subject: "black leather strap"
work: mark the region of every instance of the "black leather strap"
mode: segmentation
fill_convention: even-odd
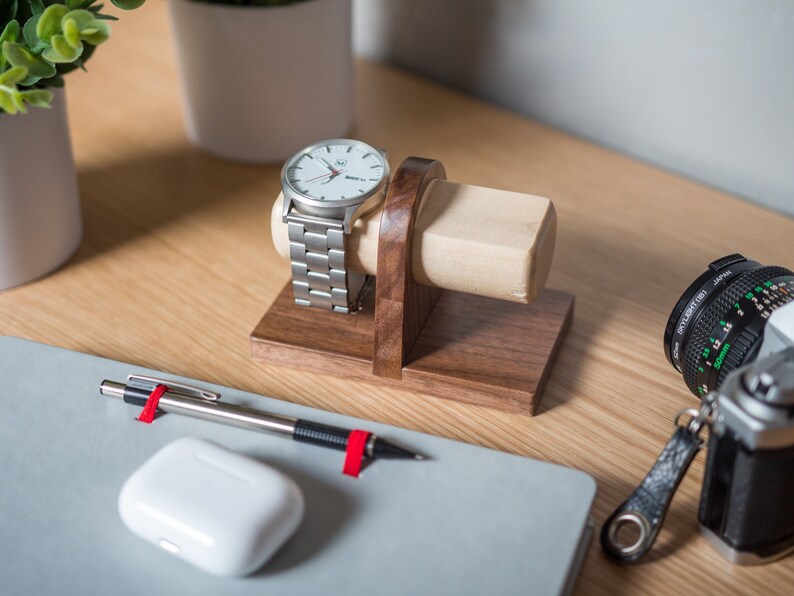
[[[673,495],[695,456],[703,444],[702,440],[686,426],[679,426],[659,456],[656,462],[642,482],[628,498],[615,510],[602,527],[601,542],[604,551],[612,558],[623,563],[635,562],[647,554],[654,542],[663,521]],[[622,526],[634,526],[638,536],[632,545],[620,542],[618,534]]]

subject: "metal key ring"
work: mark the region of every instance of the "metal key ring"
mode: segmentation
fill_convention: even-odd
[[[619,558],[629,557],[637,553],[646,548],[650,538],[652,541],[650,524],[644,515],[637,511],[629,510],[617,515],[609,521],[607,536],[608,544],[614,554]],[[625,544],[620,541],[618,537],[618,533],[624,526],[632,526],[637,530],[638,536],[631,544]]]

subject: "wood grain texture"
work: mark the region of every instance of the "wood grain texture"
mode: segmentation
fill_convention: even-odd
[[[412,251],[412,267],[416,281],[423,285],[527,304],[545,288],[553,260],[557,225],[556,212],[550,200],[540,196],[438,179],[431,182],[426,191],[417,216]],[[358,218],[347,241],[346,259],[351,269],[376,275],[378,246],[378,227],[382,211],[380,207]],[[280,193],[271,210],[271,231],[276,249],[283,258],[289,259],[289,238],[282,220],[283,197]]]
[[[452,180],[553,198],[558,216],[557,246],[548,285],[576,294],[576,313],[535,417],[419,396],[403,390],[250,361],[249,333],[289,280],[289,267],[271,244],[268,213],[279,190],[279,165],[257,168],[218,161],[191,147],[184,138],[177,81],[164,2],[149,2],[138,12],[120,13],[111,38],[89,63],[89,71],[68,74],[67,89],[86,231],[80,251],[65,268],[35,283],[0,294],[0,332],[184,375],[583,469],[597,478],[599,490],[593,513],[598,526],[643,477],[669,436],[673,413],[694,403],[683,382],[663,356],[662,335],[667,316],[682,292],[713,258],[738,251],[765,264],[793,265],[794,220],[403,73],[367,62],[357,63],[355,137],[388,149],[395,163],[410,154],[440,157]],[[704,459],[699,455],[676,495],[650,562],[630,568],[611,564],[593,541],[578,584],[579,594],[783,594],[794,584],[794,557],[759,569],[729,565],[697,534],[696,513]]]
[[[378,376],[373,375],[373,355],[375,348],[375,293],[370,293],[355,316],[342,317],[317,309],[299,307],[294,304],[291,284],[287,284],[251,334],[251,355],[261,363],[332,375],[348,380],[361,381],[380,388],[387,387],[525,415],[533,415],[536,411],[549,376],[571,322],[574,296],[562,291],[547,289],[529,306],[448,291],[441,292],[398,375],[389,374]],[[396,353],[391,355],[399,362],[399,350],[390,345]]]
[[[372,371],[374,375],[398,380],[402,378],[402,369],[432,310],[442,291],[416,283],[412,269],[414,238],[416,220],[424,194],[431,182],[438,179],[445,179],[446,175],[442,162],[416,157],[407,157],[394,173],[384,204],[379,229],[377,272],[377,283],[375,292],[374,343]]]

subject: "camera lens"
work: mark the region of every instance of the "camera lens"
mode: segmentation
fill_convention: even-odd
[[[779,307],[794,300],[794,272],[783,267],[763,265],[734,253],[710,264],[707,270],[689,286],[677,303],[670,316],[665,331],[664,342],[666,357],[683,376],[688,387],[697,397],[718,388],[726,375],[736,368],[754,359],[762,342],[764,325],[772,312]]]

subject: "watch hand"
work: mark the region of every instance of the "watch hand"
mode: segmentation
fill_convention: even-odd
[[[329,182],[342,173],[343,169],[338,171],[334,171],[332,175],[322,182],[321,181],[321,185],[327,184]]]
[[[324,159],[318,156],[315,158],[319,161],[329,169],[333,172],[337,171],[331,166],[329,162],[328,162]]]
[[[306,180],[305,183],[311,182],[315,180],[329,176],[335,177],[341,173],[341,169],[340,171],[332,170],[332,172],[325,174]]]

